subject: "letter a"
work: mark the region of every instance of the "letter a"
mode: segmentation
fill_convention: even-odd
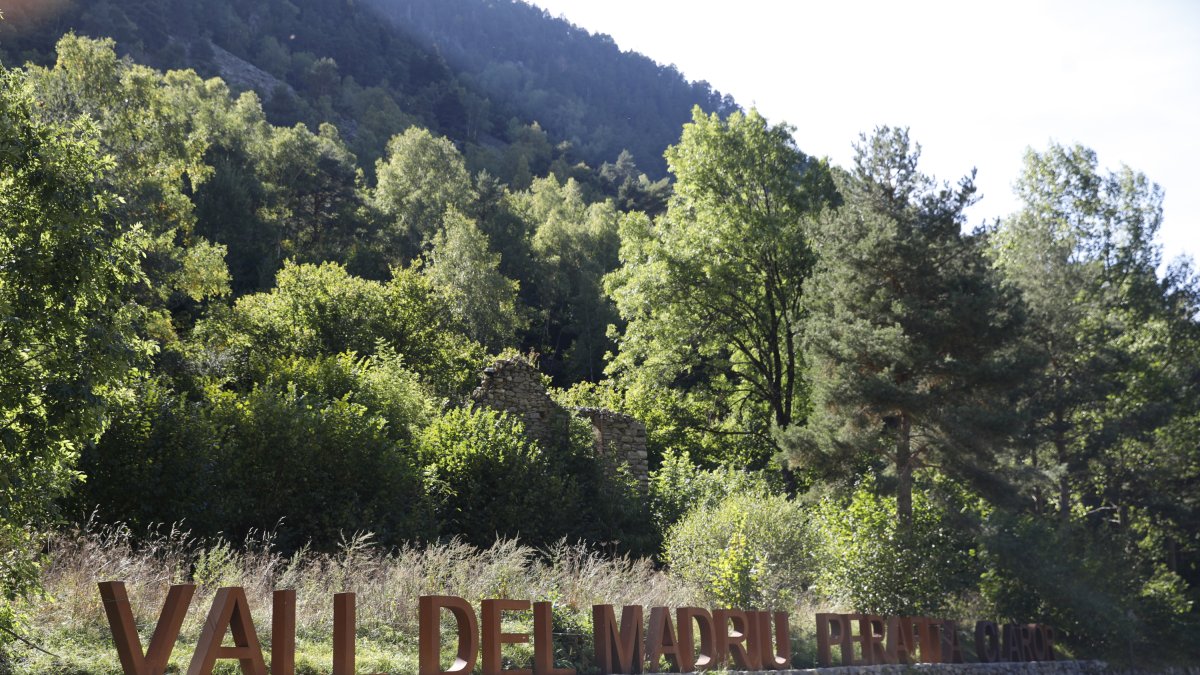
[[[265,663],[252,621],[245,593],[241,587],[227,587],[218,590],[186,675],[210,675],[217,659],[239,659],[243,675],[267,675]],[[226,648],[221,645],[227,630],[231,633],[235,646]]]

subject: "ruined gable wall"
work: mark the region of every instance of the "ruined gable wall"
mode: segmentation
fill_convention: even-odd
[[[648,484],[648,466],[645,426],[633,417],[602,408],[576,408],[569,410],[558,405],[547,394],[540,372],[532,365],[522,359],[506,359],[498,361],[483,371],[480,384],[469,397],[475,404],[517,415],[523,422],[529,437],[545,444],[555,444],[567,435],[570,417],[573,413],[588,420],[592,428],[595,449],[598,455],[605,458],[614,466],[627,464],[633,476],[644,486]]]

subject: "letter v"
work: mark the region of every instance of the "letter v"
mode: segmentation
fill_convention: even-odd
[[[195,584],[171,585],[147,652],[143,654],[131,607],[123,581],[99,582],[100,592],[123,670],[125,675],[163,675],[195,589]]]

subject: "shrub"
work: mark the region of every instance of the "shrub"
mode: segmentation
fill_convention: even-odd
[[[733,607],[784,609],[793,605],[799,592],[811,585],[813,577],[812,533],[808,515],[801,505],[782,496],[751,491],[731,494],[713,505],[703,505],[687,513],[668,533],[664,556],[674,572],[686,581],[703,587],[716,602]]]
[[[756,493],[765,494],[769,489],[769,483],[763,472],[747,472],[729,466],[706,471],[693,463],[688,451],[668,451],[663,455],[661,466],[650,474],[650,503],[656,525],[664,532],[676,523],[688,512],[701,507],[709,508],[714,507],[727,497],[737,493]]]
[[[79,515],[91,512],[103,523],[124,522],[138,531],[163,522],[182,522],[199,536],[225,535],[239,538],[252,530],[279,530],[278,544],[287,551],[309,543],[324,551],[336,545],[342,535],[368,529],[387,545],[432,534],[415,459],[414,435],[430,416],[428,395],[416,376],[393,354],[382,352],[366,359],[350,355],[276,358],[262,368],[251,391],[242,393],[188,380],[178,385],[161,376],[136,382],[129,401],[117,410],[109,432],[82,453],[80,466],[90,478],[68,505]]]
[[[527,439],[521,421],[511,414],[485,409],[450,409],[424,430],[419,443],[419,457],[424,470],[424,478],[442,535],[459,535],[472,544],[487,546],[498,538],[519,536],[528,541],[540,543],[557,538],[566,525],[562,516],[577,490],[568,477],[556,475],[539,445]]]
[[[950,600],[973,587],[979,576],[979,565],[972,538],[960,527],[952,526],[944,510],[939,510],[929,496],[918,491],[914,493],[912,524],[908,533],[898,527],[894,498],[877,495],[870,484],[863,484],[847,499],[826,499],[817,506],[814,514],[821,565],[816,579],[819,592],[858,611],[876,614],[938,614],[946,608]]]
[[[253,529],[272,529],[279,522],[279,543],[285,551],[310,543],[320,550],[330,550],[343,536],[359,531],[372,531],[382,542],[393,544],[431,534],[421,486],[410,444],[390,436],[389,421],[352,397],[326,398],[311,394],[292,381],[269,382],[244,395],[223,392],[214,396],[211,413],[214,425],[221,430],[217,460],[221,476],[218,492],[225,531],[239,537]]]

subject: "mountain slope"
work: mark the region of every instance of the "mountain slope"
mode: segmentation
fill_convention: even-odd
[[[509,182],[527,183],[526,174],[543,174],[557,158],[564,167],[582,160],[594,167],[616,160],[622,149],[629,149],[640,166],[655,178],[666,174],[662,153],[674,141],[695,104],[709,111],[735,109],[736,103],[702,83],[689,83],[672,67],[664,67],[637,53],[622,53],[608,36],[592,34],[520,1],[494,0],[259,0],[250,4],[233,0],[56,0],[12,10],[0,26],[0,60],[9,65],[52,60],[54,42],[66,31],[115,39],[122,54],[159,69],[192,68],[206,76],[220,75],[234,86],[256,89],[273,124],[334,122],[369,173],[389,137],[415,123],[451,138],[465,150],[475,169],[485,168]]]
[[[665,175],[664,148],[678,139],[679,129],[690,119],[692,106],[726,113],[738,108],[733,99],[712,89],[706,82],[689,82],[672,66],[663,66],[636,52],[622,52],[609,35],[592,33],[519,0],[365,0],[391,18],[396,26],[415,31],[415,35],[437,50],[491,98],[540,123],[554,137],[565,138],[575,145],[581,156],[593,165],[614,159],[623,148],[631,151],[639,166],[655,177]]]

